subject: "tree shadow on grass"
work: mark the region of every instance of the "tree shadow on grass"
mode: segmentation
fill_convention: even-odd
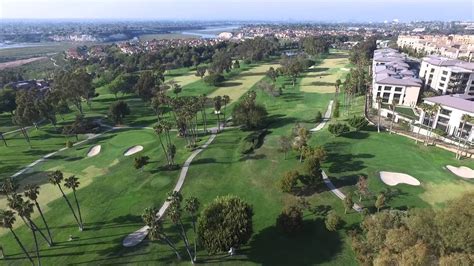
[[[331,82],[313,81],[315,82],[311,82],[311,85],[316,86],[333,86],[336,84]]]
[[[270,129],[274,128],[278,128],[283,127],[289,124],[294,124],[297,120],[293,117],[288,117],[284,115],[272,115],[267,118],[268,124],[266,128]]]
[[[225,82],[223,83],[218,87],[222,88],[233,87],[239,86],[243,84],[242,82]]]
[[[339,177],[337,178],[331,178],[332,183],[333,183],[336,188],[340,188],[348,186],[354,186],[358,181],[358,179],[359,175],[348,175],[346,176]]]
[[[283,94],[279,96],[279,98],[285,100],[283,101],[289,102],[300,101],[304,99],[304,96],[300,94],[290,93],[283,93]]]
[[[365,139],[369,137],[369,133],[361,131],[352,131],[342,135],[342,137],[353,139]]]
[[[304,220],[303,231],[291,236],[288,236],[282,233],[274,226],[265,228],[253,237],[249,245],[251,247],[247,255],[251,261],[262,265],[312,265],[327,262],[334,258],[342,249],[342,242],[337,232],[330,232],[326,230],[323,219],[318,219],[314,220]]]
[[[361,154],[339,153],[329,152],[327,155],[326,162],[330,164],[328,169],[330,173],[340,173],[348,171],[354,172],[355,171],[360,171],[366,167],[363,161],[357,159],[364,159],[373,158],[375,155],[367,154]],[[326,150],[330,150],[327,147]]]

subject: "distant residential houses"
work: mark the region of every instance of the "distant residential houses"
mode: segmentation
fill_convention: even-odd
[[[474,56],[474,35],[400,35],[397,40],[398,47],[410,48],[416,51],[416,52],[428,55],[438,55],[454,59],[461,59],[472,60]]]

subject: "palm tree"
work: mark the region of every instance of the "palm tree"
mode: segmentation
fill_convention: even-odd
[[[466,157],[468,154],[469,148],[467,144],[467,143],[469,136],[468,134],[464,139],[464,149],[466,152]],[[471,124],[472,125],[474,125],[474,117],[470,116],[469,116],[467,120],[467,122]],[[463,152],[462,150],[461,153],[461,157],[463,153]]]
[[[428,111],[429,105],[425,103],[421,103],[418,107],[424,112]],[[421,128],[423,124],[423,122],[421,122],[418,127],[417,136],[416,134],[415,143],[417,144],[418,142],[421,129]]]
[[[82,231],[84,227],[83,224],[81,212],[79,203],[77,199],[76,191],[80,184],[81,183],[77,180],[79,179],[73,175],[65,179],[65,181],[64,186],[67,188],[72,189],[78,212],[79,219],[81,231]]]
[[[223,124],[224,122],[224,127],[226,123],[226,107],[228,103],[229,105],[230,101],[230,97],[228,95],[224,95],[223,97],[224,107],[224,114],[223,116],[224,120]]]
[[[465,124],[472,119],[468,114],[464,114],[461,119],[462,121],[462,127],[460,131],[459,136],[457,148],[456,157],[457,159],[461,159],[462,155],[461,148],[461,142],[462,136],[464,132]],[[468,134],[465,141],[467,141],[467,139],[469,136]]]
[[[155,125],[154,128],[155,133],[157,134],[161,145],[164,153],[167,160],[169,166],[171,164],[169,158],[168,154],[161,137],[162,134],[164,129],[162,123],[159,123]]]
[[[194,257],[191,253],[187,236],[185,231],[184,228],[181,217],[182,217],[182,212],[179,201],[172,201],[169,208],[168,209],[168,215],[173,224],[175,225],[179,235],[180,235],[184,242],[186,250],[188,254],[192,264],[194,264]]]
[[[13,210],[17,211],[19,216],[23,221],[28,228],[32,230],[37,230],[40,234],[45,240],[48,244],[50,247],[52,244],[50,241],[30,218],[31,216],[31,212],[34,210],[29,211],[29,206],[26,206],[23,197],[19,194],[14,193],[11,197],[7,199],[8,203],[7,205]],[[25,201],[32,206],[34,205],[28,201]]]
[[[435,104],[431,106],[430,105],[429,112],[429,129],[426,140],[426,144],[428,145],[430,140],[431,134],[433,129],[431,121],[432,121],[433,115],[435,118],[438,112],[441,107],[440,104]]]
[[[194,242],[194,261],[196,261],[197,255],[197,242],[196,238],[197,234],[196,225],[196,215],[199,209],[200,205],[200,204],[199,200],[195,197],[190,197],[185,200],[185,205],[184,209],[190,214],[192,218],[192,222],[193,230],[195,235]]]
[[[8,197],[9,197],[18,189],[19,185],[10,177],[5,179],[0,188],[0,191]]]
[[[49,227],[44,216],[41,208],[37,200],[38,199],[39,191],[39,186],[37,185],[28,184],[25,188],[26,190],[24,193],[26,197],[33,201],[38,211],[39,212],[45,226],[50,240],[51,245],[55,245],[54,244]]]
[[[337,79],[335,83],[335,94],[334,99],[337,100],[340,87],[342,83],[340,79]]]
[[[163,223],[162,222],[160,218],[155,214],[159,211],[155,208],[154,207],[150,208],[145,208],[143,215],[142,213],[142,218],[143,222],[149,227],[148,233],[149,231],[149,235],[150,240],[154,241],[155,240],[162,240],[166,242],[169,246],[175,253],[177,257],[178,260],[181,260],[181,257],[177,249],[173,243],[168,237],[164,231]]]
[[[38,265],[41,265],[41,261],[39,251],[37,238],[36,233],[37,230],[40,231],[32,221],[31,219],[31,215],[33,212],[33,206],[34,204],[29,201],[23,201],[19,207],[17,211],[18,211],[18,215],[27,219],[29,223],[30,230],[31,230],[33,235],[35,246],[36,254],[38,262]]]
[[[220,130],[220,112],[222,105],[222,98],[221,96],[218,96],[214,97],[214,105],[215,113],[217,116],[217,132],[221,131]]]
[[[16,219],[15,218],[14,212],[9,210],[0,210],[0,227],[7,229],[11,230],[10,231],[13,235],[16,241],[21,248],[24,253],[31,263],[34,265],[34,261],[33,260],[16,234],[13,229],[13,225],[14,225]]]
[[[390,108],[392,111],[392,116],[390,122],[390,128],[389,133],[392,134],[392,129],[393,123],[395,119],[395,111],[397,104],[395,101],[392,101],[391,105],[390,103]]]
[[[199,104],[201,108],[202,117],[204,126],[204,131],[207,135],[207,123],[206,108],[206,104],[208,100],[208,97],[207,99],[206,94],[201,94],[203,95],[199,96]]]
[[[380,132],[380,127],[381,113],[380,115],[381,111],[381,107],[382,99],[380,96],[377,96],[376,100],[377,104],[378,113],[378,117],[377,130],[379,134]]]
[[[64,178],[62,172],[58,170],[56,170],[48,175],[49,177],[49,182],[54,185],[56,185],[59,189],[62,195],[71,211],[76,221],[76,222],[79,226],[80,231],[82,231],[82,225],[79,221],[73,208],[70,202],[66,196],[61,186],[61,182],[62,182]]]

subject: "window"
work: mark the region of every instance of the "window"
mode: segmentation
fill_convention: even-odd
[[[447,124],[449,123],[449,119],[444,117],[440,117],[442,116],[438,117],[438,123]]]
[[[435,70],[433,67],[430,71],[430,73],[434,73],[434,69]]]
[[[446,77],[441,77],[441,81],[446,81]]]
[[[445,115],[450,116],[450,115],[452,111],[451,110],[443,109],[443,107],[440,111],[441,114]]]
[[[383,97],[384,99],[388,99],[390,97],[390,93],[383,93]]]
[[[448,73],[448,71],[443,71],[442,73],[443,75],[447,75]]]
[[[395,87],[395,91],[397,92],[401,92],[403,88],[401,87]]]
[[[390,86],[385,86],[385,90],[391,91],[390,90],[393,88]]]
[[[440,82],[439,85],[439,87],[444,87],[445,85],[445,83]]]

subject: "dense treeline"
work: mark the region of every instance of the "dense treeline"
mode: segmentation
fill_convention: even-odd
[[[385,211],[366,217],[361,225],[361,232],[354,234],[352,238],[352,246],[360,263],[364,265],[472,265],[474,261],[474,236],[473,223],[474,211],[472,207],[474,203],[474,194],[469,193],[448,204],[445,208],[434,211],[430,209],[414,209],[407,212],[397,211]]]

